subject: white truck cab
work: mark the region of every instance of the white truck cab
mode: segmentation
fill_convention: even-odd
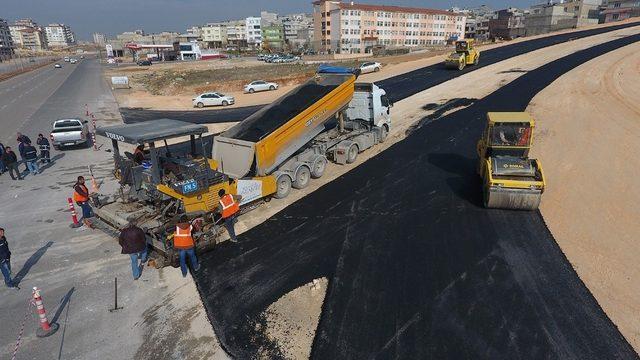
[[[386,95],[386,91],[378,86],[374,83],[356,83],[354,95],[346,111],[347,118],[350,120],[363,120],[373,126],[380,128],[385,127],[386,134],[390,130],[391,122],[390,108],[392,107]]]

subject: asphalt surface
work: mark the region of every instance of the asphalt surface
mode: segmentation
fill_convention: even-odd
[[[312,351],[312,359],[406,358],[491,359],[535,358],[556,359],[638,359],[637,355],[609,320],[558,247],[539,212],[488,210],[481,207],[481,184],[475,170],[475,146],[485,124],[486,111],[523,111],[533,96],[563,74],[588,60],[640,40],[640,35],[633,35],[580,51],[529,72],[468,107],[418,128],[407,138],[339,178],[303,198],[241,236],[239,244],[226,243],[213,252],[201,256],[202,270],[196,275],[197,285],[221,345],[236,358],[279,357],[278,349],[263,333],[265,318],[260,314],[278,298],[315,278],[328,277],[329,284]]]
[[[395,102],[457,77],[481,67],[487,66],[503,60],[542,48],[573,40],[639,25],[640,21],[615,26],[593,29],[561,34],[529,40],[484,51],[481,51],[480,64],[476,66],[468,66],[462,71],[458,71],[447,69],[441,64],[437,64],[425,67],[403,74],[392,77],[376,83],[386,91],[390,100]],[[241,121],[264,106],[261,105],[217,110],[170,111],[148,110],[140,108],[121,108],[120,110],[124,123],[130,123],[148,121],[161,118],[167,118],[201,124],[233,122]]]

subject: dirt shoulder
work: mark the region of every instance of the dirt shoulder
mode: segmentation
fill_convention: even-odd
[[[610,53],[579,67],[564,75],[536,96],[528,107],[538,124],[537,142],[534,146],[534,155],[542,160],[547,180],[547,190],[543,196],[541,211],[554,237],[580,277],[605,311],[636,351],[640,351],[640,285],[639,248],[636,237],[640,232],[640,190],[637,186],[637,180],[640,176],[640,160],[637,156],[640,151],[640,106],[637,101],[640,90],[640,44],[636,43]]]

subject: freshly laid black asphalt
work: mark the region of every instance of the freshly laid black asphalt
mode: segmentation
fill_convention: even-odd
[[[377,82],[387,93],[390,100],[394,102],[402,99],[481,67],[490,65],[497,62],[535,50],[573,40],[621,29],[640,25],[640,21],[620,25],[574,32],[539,38],[500,47],[481,52],[480,62],[479,66],[468,66],[462,71],[446,69],[442,64],[435,64]],[[167,118],[200,124],[234,122],[241,121],[264,106],[260,105],[216,110],[170,111],[148,110],[140,108],[120,108],[125,124],[162,118]]]
[[[481,207],[481,182],[475,171],[475,144],[483,129],[486,111],[523,111],[534,95],[563,74],[586,61],[639,40],[640,35],[633,35],[580,51],[533,70],[464,109],[416,128],[410,136],[353,170],[298,201],[241,236],[238,244],[227,243],[200,257],[202,268],[196,275],[197,285],[221,345],[235,358],[280,358],[278,347],[264,336],[264,310],[281,296],[315,278],[328,277],[329,285],[311,354],[314,359],[432,359],[638,359],[637,355],[602,311],[558,247],[539,212],[488,210]]]

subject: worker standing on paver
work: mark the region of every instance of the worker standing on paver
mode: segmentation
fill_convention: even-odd
[[[37,144],[39,147],[40,153],[40,157],[42,161],[42,163],[49,163],[51,162],[50,157],[50,144],[48,139],[42,134],[38,134]]]
[[[195,252],[195,243],[192,234],[194,227],[191,223],[189,223],[186,215],[182,215],[180,219],[180,223],[177,224],[173,239],[175,249],[179,250],[180,265],[183,277],[186,277],[188,270],[186,262],[186,257],[188,254],[193,271],[197,272],[200,269]]]
[[[134,280],[138,280],[142,272],[144,264],[147,260],[147,246],[145,234],[143,230],[137,226],[135,221],[131,221],[126,228],[121,231],[119,238],[119,243],[122,248],[122,254],[129,254],[131,259],[132,271]]]
[[[16,154],[12,151],[11,147],[6,147],[4,152],[2,156],[2,161],[9,171],[10,175],[13,180],[23,180],[20,172],[18,168],[18,162]],[[14,175],[15,172],[15,177]]]
[[[134,152],[133,160],[137,165],[141,165],[142,163],[145,159],[144,149],[144,145],[141,145],[137,146]]]
[[[224,225],[228,232],[232,242],[237,242],[237,238],[235,232],[234,225],[236,220],[236,216],[239,210],[239,202],[241,201],[242,197],[238,195],[235,196],[230,194],[226,194],[225,189],[220,189],[218,193],[220,198],[219,205],[219,211],[221,215],[224,222]]]
[[[89,198],[89,191],[85,184],[85,180],[83,176],[78,176],[77,181],[74,185],[74,201],[81,207],[83,216],[82,220],[85,225],[90,228],[94,227],[88,219],[93,216],[93,212],[91,207],[88,202]]]
[[[8,243],[5,237],[3,228],[0,228],[0,269],[3,275],[6,286],[19,291],[19,287],[15,285],[11,277],[11,266],[10,261],[11,253],[8,246]]]
[[[37,149],[33,146],[28,141],[24,147],[24,159],[26,163],[28,169],[33,176],[39,173],[39,168],[37,163],[38,157]]]

